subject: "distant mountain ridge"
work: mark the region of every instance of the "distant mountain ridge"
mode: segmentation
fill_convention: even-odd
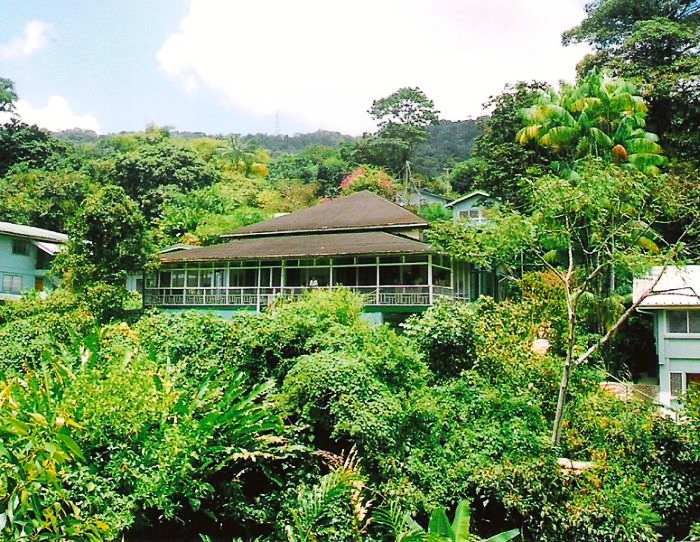
[[[414,171],[432,177],[438,176],[458,162],[469,158],[474,140],[480,133],[478,118],[456,121],[442,120],[428,128],[428,139],[418,147],[413,162]],[[335,148],[344,143],[351,143],[360,138],[335,131],[319,130],[309,133],[285,134],[208,134],[204,132],[170,130],[171,136],[186,139],[209,137],[225,139],[231,135],[237,135],[245,142],[249,142],[264,148],[274,155],[299,153],[310,147],[321,146]],[[90,130],[72,129],[54,133],[57,138],[79,144],[94,143],[113,134],[98,134]],[[119,132],[125,134],[134,132]]]

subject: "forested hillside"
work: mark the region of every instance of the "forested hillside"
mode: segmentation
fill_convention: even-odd
[[[484,103],[490,114],[477,120],[445,121],[431,98],[418,87],[404,87],[366,104],[377,130],[353,139],[331,131],[291,136],[190,134],[151,125],[142,132],[101,135],[79,129],[55,134],[13,118],[0,126],[0,220],[65,232],[71,237],[49,271],[62,285],[47,296],[29,292],[20,300],[0,304],[0,540],[11,542],[187,541],[288,542],[675,542],[700,540],[700,390],[691,384],[663,411],[653,395],[611,393],[609,383],[658,376],[651,318],[631,295],[633,278],[651,270],[700,263],[700,8],[691,0],[595,0],[587,4],[585,20],[562,36],[565,43],[587,42],[594,52],[579,63],[577,80],[554,86],[540,81],[514,81]],[[344,288],[314,288],[299,297],[280,297],[262,312],[246,311],[227,321],[204,310],[181,312],[143,308],[140,294],[124,290],[126,272],[159,268],[158,251],[173,244],[208,245],[241,226],[358,190],[370,190],[392,200],[408,181],[452,197],[480,188],[495,196],[479,223],[455,222],[441,206],[416,209],[432,223],[426,238],[433,250],[498,274],[499,300],[485,294],[474,303],[442,300],[394,325],[371,325],[363,316],[365,298]],[[13,81],[0,77],[0,113],[13,114],[18,98]]]

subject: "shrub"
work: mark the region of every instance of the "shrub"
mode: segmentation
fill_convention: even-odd
[[[440,301],[421,315],[412,317],[402,324],[405,334],[412,339],[419,351],[423,353],[431,369],[436,375],[444,377],[452,377],[457,376],[464,370],[473,367],[477,359],[477,352],[476,337],[478,322],[478,308],[474,305],[444,301]]]
[[[87,309],[90,311],[99,322],[108,322],[115,319],[124,317],[125,313],[124,306],[130,295],[126,288],[105,283],[94,283],[86,287],[82,293],[82,300]]]
[[[268,384],[249,389],[243,377],[231,372],[221,379],[202,382],[192,393],[177,386],[178,374],[137,351],[118,359],[103,358],[98,350],[78,364],[67,359],[54,359],[53,368],[0,382],[0,430],[4,435],[0,453],[0,513],[12,531],[31,524],[32,540],[86,540],[113,539],[126,528],[140,525],[151,516],[173,519],[177,513],[181,520],[201,512],[212,515],[225,506],[234,507],[245,502],[247,494],[240,489],[250,468],[275,457],[282,427],[276,412],[265,396],[272,390]],[[60,367],[76,365],[75,373]]]
[[[248,361],[248,353],[237,333],[240,328],[219,317],[204,313],[190,312],[176,314],[153,311],[147,314],[132,327],[139,340],[142,348],[162,364],[180,367],[185,380],[197,386],[208,377],[217,377],[232,370],[244,368]]]
[[[72,312],[60,313],[40,313],[23,318],[14,319],[4,325],[0,325],[0,378],[7,373],[16,373],[30,369],[34,369],[44,364],[44,360],[68,350],[74,350],[78,348],[84,338],[94,333],[96,324],[91,314],[83,310],[77,310]]]
[[[79,306],[80,301],[77,295],[71,291],[59,289],[45,296],[40,292],[33,291],[23,295],[21,299],[14,301],[4,303],[0,303],[0,325],[16,319],[26,318],[41,313],[48,313],[61,314],[75,310]]]

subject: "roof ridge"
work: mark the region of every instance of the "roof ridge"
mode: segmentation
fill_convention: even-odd
[[[268,219],[259,223],[241,227],[223,236],[229,238],[256,235],[267,235],[287,233],[320,232],[351,230],[358,230],[389,227],[395,228],[429,226],[426,220],[398,204],[368,190],[363,190],[304,208],[285,215]]]

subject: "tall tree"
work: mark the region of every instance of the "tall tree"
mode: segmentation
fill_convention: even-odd
[[[146,143],[134,150],[121,155],[116,159],[110,179],[125,190],[129,197],[137,201],[147,218],[151,219],[157,216],[159,209],[170,191],[186,191],[211,185],[219,178],[217,172],[192,151],[178,146],[160,137],[155,143]]]
[[[593,46],[595,52],[580,63],[579,71],[584,72],[593,67],[603,67],[618,75],[639,84],[651,108],[649,119],[650,127],[660,135],[670,153],[694,160],[700,152],[700,4],[695,0],[597,0],[586,5],[587,16],[580,25],[564,33],[563,40],[565,44],[585,42]]]
[[[527,179],[534,171],[548,163],[549,150],[533,145],[519,145],[516,141],[516,133],[522,127],[521,110],[532,105],[540,98],[541,92],[550,90],[548,84],[536,81],[526,82],[522,81],[507,86],[502,93],[491,97],[484,105],[484,109],[491,111],[490,115],[479,120],[479,126],[482,133],[475,139],[471,158],[455,165],[450,175],[453,188],[459,192],[467,192],[476,188],[485,190],[495,197],[519,207],[526,205],[528,188]]]
[[[533,141],[551,150],[570,167],[572,161],[581,157],[595,156],[629,163],[644,172],[659,173],[658,166],[665,163],[658,136],[645,130],[648,107],[633,85],[623,80],[606,77],[593,70],[576,86],[563,84],[559,92],[550,91],[542,94],[536,104],[522,111],[525,126],[518,131],[517,138],[522,145]]]
[[[373,119],[377,121],[378,129],[376,137],[396,142],[392,149],[396,155],[393,161],[401,163],[401,167],[412,158],[418,145],[426,140],[428,126],[437,123],[439,113],[435,108],[434,102],[418,87],[404,87],[383,98],[373,101],[372,105],[368,112]],[[390,164],[378,164],[388,166]]]
[[[63,169],[52,171],[41,169],[30,169],[18,168],[0,179],[0,220],[25,224],[57,231],[65,231],[68,221],[79,209],[83,200],[93,184],[92,180],[82,172]]]
[[[14,110],[14,103],[18,98],[14,87],[14,83],[9,79],[0,77],[0,112],[10,112]]]
[[[567,315],[561,381],[552,434],[552,444],[559,445],[571,375],[576,368],[590,361],[634,312],[639,303],[633,304],[611,319],[604,333],[590,343],[582,346],[581,323],[584,301],[601,295],[601,279],[607,273],[624,271],[628,277],[655,264],[667,265],[681,257],[682,244],[666,242],[658,231],[659,225],[668,220],[669,215],[682,216],[688,209],[681,195],[677,194],[662,175],[650,176],[596,159],[589,159],[576,165],[576,174],[568,177],[544,176],[535,181],[532,193],[531,214],[525,215],[507,210],[495,211],[488,222],[478,230],[464,225],[444,224],[436,226],[432,238],[437,245],[459,258],[474,261],[486,266],[514,265],[524,252],[537,265],[549,271],[559,285]]]
[[[28,125],[14,118],[7,123],[0,126],[0,176],[5,174],[14,164],[22,164],[24,167],[54,169],[62,165],[76,166],[76,158],[69,143],[60,141],[51,134],[35,125]]]
[[[122,188],[114,185],[108,185],[99,188],[84,200],[80,210],[73,216],[68,225],[69,242],[67,248],[59,254],[54,263],[54,272],[62,274],[69,285],[79,288],[96,281],[118,284],[123,280],[126,272],[141,269],[145,263],[148,252],[148,245],[145,220],[137,205]]]

